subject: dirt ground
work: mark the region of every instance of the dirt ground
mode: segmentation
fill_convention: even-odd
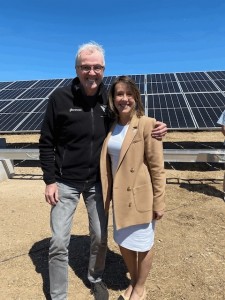
[[[148,278],[146,286],[148,291],[147,299],[156,300],[225,300],[225,202],[223,201],[222,184],[224,169],[223,165],[214,165],[202,163],[182,164],[166,164],[166,169],[167,178],[166,199],[167,205],[165,217],[157,223],[155,243],[155,255],[151,272]],[[0,235],[1,239],[0,266],[0,299],[7,300],[33,300],[50,299],[48,295],[49,288],[48,269],[48,248],[50,235],[49,220],[50,206],[44,201],[44,185],[40,168],[36,166],[30,167],[17,164],[15,168],[15,176],[11,179],[0,183]],[[92,299],[86,277],[89,252],[89,242],[88,225],[86,211],[82,199],[75,215],[69,251],[69,300],[75,299],[79,300]],[[125,267],[117,246],[112,237],[112,221],[110,216],[108,248],[104,280],[109,290],[111,300],[117,299],[121,290],[125,289],[128,283],[128,278]],[[222,143],[223,139],[220,132],[191,132],[172,132],[167,134],[165,142],[172,142],[176,143],[197,141],[203,144],[209,142]],[[8,143],[34,143],[38,141],[38,135],[4,135]]]

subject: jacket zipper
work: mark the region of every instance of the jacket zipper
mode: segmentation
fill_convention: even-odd
[[[93,150],[93,144],[94,132],[95,126],[94,121],[94,117],[93,108],[91,108],[91,120],[92,132],[92,136],[90,146],[90,163],[92,162]],[[88,178],[90,174],[90,166],[88,172]],[[88,181],[89,180],[85,181],[88,182]]]

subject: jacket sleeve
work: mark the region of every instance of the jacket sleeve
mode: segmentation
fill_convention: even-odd
[[[41,129],[40,137],[39,142],[39,150],[41,166],[43,173],[43,179],[46,184],[56,183],[55,182],[55,156],[56,134],[56,119],[54,107],[54,99],[50,97]]]
[[[153,192],[153,211],[159,211],[164,210],[165,206],[165,192],[166,178],[164,166],[163,149],[163,142],[151,137],[151,132],[155,125],[156,121],[155,119],[148,118],[145,123],[144,128],[145,157],[148,167],[152,182]]]

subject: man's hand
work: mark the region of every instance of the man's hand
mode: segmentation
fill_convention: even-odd
[[[45,196],[46,202],[47,202],[51,205],[56,205],[59,200],[58,197],[58,188],[56,183],[51,184],[47,185],[46,184],[45,192]]]
[[[152,132],[152,137],[157,139],[159,140],[163,139],[161,138],[166,135],[167,131],[167,125],[165,123],[158,121],[156,121],[156,123],[155,127]]]
[[[153,214],[153,219],[158,220],[159,220],[163,217],[164,213],[164,210],[160,211],[154,211]]]

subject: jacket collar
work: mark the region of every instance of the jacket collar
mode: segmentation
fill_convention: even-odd
[[[99,86],[98,93],[97,91],[96,97],[98,102],[102,104],[107,105],[108,101],[106,88],[102,81],[102,83]],[[79,79],[80,78],[76,77],[72,80],[72,84],[71,89],[72,87],[72,92],[74,95],[78,95],[81,96],[82,94],[81,84]]]
[[[131,120],[129,124],[129,128],[127,129],[131,129],[135,130],[138,126],[140,118],[135,115],[134,115]],[[119,121],[115,121],[112,126],[111,131],[110,129],[110,133],[112,133],[114,129],[118,122]]]

